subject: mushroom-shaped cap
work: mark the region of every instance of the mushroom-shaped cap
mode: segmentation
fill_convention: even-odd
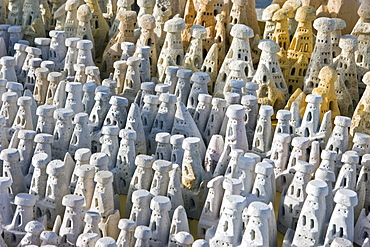
[[[167,93],[163,93],[159,96],[159,100],[162,102],[167,103],[176,103],[177,99],[176,95]]]
[[[90,165],[81,165],[77,167],[76,171],[76,175],[79,177],[83,178],[87,178],[91,179],[94,178],[95,174],[95,170],[94,166]]]
[[[327,182],[335,182],[335,175],[333,171],[327,170],[329,169],[319,167],[316,171],[315,175],[315,179],[320,180]]]
[[[13,148],[9,148],[1,151],[0,155],[0,159],[2,160],[10,163],[19,162],[20,156],[19,151],[17,149]]]
[[[239,89],[243,88],[245,83],[244,82],[243,80],[231,79],[230,82],[230,86],[233,88]]]
[[[259,84],[254,82],[246,82],[245,84],[247,92],[248,91],[257,91],[259,87]]]
[[[230,152],[230,158],[238,158],[243,156],[244,155],[244,151],[240,149],[232,149]]]
[[[61,30],[52,30],[49,32],[49,36],[55,39],[65,38],[66,36],[66,32]]]
[[[53,242],[58,242],[56,241],[60,238],[59,237],[55,232],[51,231],[44,231],[40,234],[40,238],[43,242],[44,241],[48,243]]]
[[[34,195],[25,193],[20,193],[16,195],[14,200],[14,204],[19,206],[28,207],[33,207],[35,205],[36,201],[36,197]]]
[[[160,103],[159,98],[159,97],[155,95],[151,95],[147,94],[148,95],[145,95],[143,100],[144,102],[145,103],[154,105],[158,105]]]
[[[158,133],[157,133],[155,137],[155,141],[159,143],[170,143],[170,141],[171,135],[167,132],[160,132]]]
[[[180,78],[189,78],[191,77],[193,72],[191,70],[183,69],[178,69],[177,72],[177,77]]]
[[[365,168],[370,168],[370,154],[366,154],[362,157],[361,162],[362,166],[367,167]]]
[[[328,187],[327,183],[321,180],[312,180],[307,184],[306,189],[306,193],[317,197],[325,197],[328,193]]]
[[[151,48],[148,46],[140,45],[142,46],[139,46],[137,47],[136,52],[139,54],[150,54],[151,52]]]
[[[210,104],[212,100],[212,96],[208,94],[199,94],[198,97],[198,102],[203,102],[207,104]]]
[[[11,187],[12,183],[12,179],[9,177],[0,177],[0,189],[5,189]]]
[[[175,234],[175,240],[176,240],[178,244],[182,244],[189,245],[193,243],[194,241],[194,240],[193,236],[189,233],[185,231],[181,231]]]
[[[217,98],[213,98],[211,103],[214,108],[222,108],[226,107],[226,103],[227,103],[225,99]]]
[[[88,75],[99,75],[100,73],[99,67],[95,66],[87,66],[85,69],[85,73]]]
[[[151,238],[152,237],[152,233],[150,228],[146,226],[137,226],[135,230],[134,236],[136,239],[140,239],[147,240]]]
[[[118,11],[116,15],[116,19],[123,23],[136,23],[137,21],[137,13],[134,11],[127,10],[125,11]],[[120,27],[119,25],[118,30]]]
[[[334,124],[337,126],[348,128],[351,126],[351,118],[343,116],[336,116],[334,120]]]
[[[153,162],[155,161],[154,157],[147,155],[139,154],[141,155],[137,155],[135,159],[135,165],[140,167],[147,168],[152,168]]]
[[[242,180],[235,178],[226,178],[223,180],[222,187],[223,187],[225,191],[228,191],[232,193],[230,194],[238,194],[242,188],[243,187],[243,183]]]
[[[65,88],[66,92],[73,93],[77,93],[82,92],[82,84],[79,82],[70,82],[68,83],[67,83]]]
[[[354,145],[370,145],[370,135],[364,133],[358,132],[356,132],[353,139]]]
[[[256,162],[253,158],[247,157],[240,157],[237,162],[236,164],[239,169],[244,170],[248,170],[252,172],[253,172],[255,168]]]
[[[225,199],[225,208],[231,209],[236,211],[240,211],[244,209],[246,205],[246,198],[242,196],[238,195],[227,195]]]
[[[334,151],[326,150],[322,150],[321,155],[321,159],[324,160],[335,160],[337,155],[338,154]]]
[[[196,72],[191,76],[191,80],[196,83],[202,84],[206,84],[210,81],[210,77],[208,73],[200,72]]]
[[[194,151],[199,150],[200,146],[200,139],[197,137],[188,137],[183,140],[183,144],[182,147],[187,150],[192,151]]]
[[[254,33],[252,28],[247,26],[243,24],[235,24],[231,29],[230,34],[232,37],[242,39],[246,39],[254,37]]]
[[[224,95],[225,97],[225,101],[226,99],[227,104],[231,105],[232,104],[239,104],[240,100],[240,94],[236,93],[228,92]]]
[[[259,115],[262,116],[267,117],[271,117],[274,113],[273,107],[269,105],[261,105],[259,112]]]
[[[136,140],[137,136],[136,131],[128,129],[121,129],[119,132],[119,134],[120,138],[128,140]]]
[[[124,52],[129,54],[133,54],[135,50],[135,44],[131,42],[122,42],[121,44],[121,48]]]
[[[34,141],[35,143],[52,144],[54,139],[54,136],[50,134],[43,133],[39,133],[38,135],[37,133],[34,139]]]
[[[98,152],[100,153],[95,153],[91,155],[90,160],[90,164],[96,167],[100,167],[105,166],[109,164],[109,158],[107,154],[106,153]]]
[[[266,7],[263,11],[262,16],[262,20],[267,21],[271,21],[274,14],[274,13],[280,9],[280,5],[278,4],[270,4],[270,5]]]
[[[28,46],[24,44],[16,43],[14,45],[14,50],[19,51],[26,51],[26,49]]]
[[[314,169],[314,165],[311,164],[307,162],[301,160],[297,160],[297,163],[295,167],[297,173],[298,172],[306,174],[310,174],[313,173]]]
[[[48,75],[47,80],[54,83],[58,83],[62,80],[63,76],[63,74],[59,72],[50,72]]]
[[[162,172],[168,172],[172,170],[172,163],[170,161],[162,160],[156,160],[155,162],[154,160],[153,166],[152,166],[155,171]]]
[[[45,229],[42,223],[38,221],[31,221],[27,223],[25,227],[25,231],[28,233],[32,233],[32,235],[39,236]]]
[[[101,218],[99,213],[94,211],[87,211],[84,218],[84,221],[89,224],[97,224],[101,222]]]
[[[6,85],[6,88],[11,91],[19,91],[23,92],[23,85],[21,83],[13,82],[8,81]]]
[[[71,195],[65,195],[62,200],[62,205],[67,207],[76,208],[80,208],[84,206],[85,201],[84,197],[77,195],[73,195],[69,194]]]
[[[334,200],[337,204],[340,204],[347,207],[352,207],[356,206],[358,202],[358,198],[357,193],[351,190],[347,189],[340,189],[335,193]]]
[[[164,196],[156,196],[151,200],[150,205],[150,209],[157,211],[169,211],[171,208],[171,202],[169,198]]]
[[[258,98],[256,96],[250,95],[244,95],[241,100],[241,104],[245,106],[255,105],[258,104]]]
[[[207,184],[207,188],[219,188],[222,183],[223,185],[224,177],[225,176],[220,176],[222,175],[215,177],[210,180]]]
[[[175,145],[182,145],[183,141],[185,137],[183,135],[177,134],[179,135],[172,135],[170,138],[170,144]]]
[[[314,28],[320,32],[331,32],[335,30],[335,21],[333,19],[326,17],[320,17],[315,20],[313,24]]]
[[[126,68],[127,66],[127,61],[123,60],[117,60],[119,61],[115,61],[113,65],[114,68],[118,70],[122,70]]]
[[[197,239],[192,245],[192,247],[210,247],[209,243],[204,239]]]
[[[74,111],[72,109],[66,108],[59,108],[54,111],[54,118],[57,120],[64,121],[68,120],[72,118],[74,114]]]
[[[141,89],[144,91],[154,91],[155,87],[155,83],[153,82],[145,82],[141,83]]]
[[[35,134],[36,136],[36,131],[23,129],[20,129],[18,133],[18,138],[24,140],[34,140]]]
[[[85,72],[85,68],[86,68],[85,64],[74,64],[73,67],[76,72],[82,72],[80,73],[84,72],[83,73]]]
[[[333,30],[341,30],[345,28],[346,27],[346,23],[343,19],[337,18],[331,18],[334,20],[335,24],[335,29]]]
[[[155,92],[157,92],[159,94],[165,93],[169,93],[170,89],[171,86],[168,84],[161,83],[156,85],[155,86]]]
[[[121,107],[127,107],[128,105],[128,100],[126,98],[118,96],[112,96],[110,99],[109,103],[112,105],[118,106]]]
[[[18,97],[17,93],[13,92],[6,92],[2,94],[2,100],[3,102],[14,103],[17,101]]]
[[[49,69],[49,71],[54,71],[55,67],[55,62],[53,61],[47,60],[45,60],[41,62],[40,67]]]
[[[47,167],[46,171],[49,176],[54,176],[56,177],[61,175],[65,175],[65,165],[63,161],[59,160],[54,160],[50,161]]]
[[[311,143],[309,138],[307,137],[294,137],[292,140],[292,146],[296,148],[303,149],[307,149]]]
[[[341,162],[342,161],[343,163],[350,164],[358,164],[359,162],[359,157],[357,153],[358,152],[352,151],[346,151],[342,156]]]
[[[49,69],[42,67],[40,67],[36,69],[35,72],[36,77],[41,78],[46,78],[49,72],[50,72]]]
[[[244,157],[249,157],[254,159],[256,163],[261,162],[261,156],[255,153],[249,152],[248,154],[248,152],[244,154]]]
[[[21,27],[19,26],[11,26],[8,28],[8,32],[11,33],[17,33],[21,32]]]
[[[95,92],[96,86],[96,84],[92,82],[88,82],[84,84],[83,87],[83,91],[89,93]]]
[[[11,67],[15,66],[15,58],[11,56],[3,56],[0,60],[0,64],[4,66]],[[32,60],[31,58],[30,62]]]
[[[110,95],[111,91],[110,93],[110,88],[108,86],[102,85],[101,86],[97,86],[95,90],[95,93],[102,92],[102,93],[106,93]]]
[[[5,24],[1,24],[0,27],[0,31],[4,31],[7,32],[9,27],[12,25]]]
[[[236,61],[232,61],[229,65],[229,69],[235,71],[241,71],[245,69],[246,65],[245,61],[239,60],[234,60]]]
[[[31,58],[29,61],[29,66],[35,68],[40,67],[40,65],[42,61],[42,59],[40,58]],[[9,59],[5,60],[5,61],[8,65],[9,66],[14,66],[15,62],[15,60]]]
[[[322,103],[322,96],[320,95],[310,94],[306,96],[305,100],[307,103],[318,104]]]
[[[109,237],[105,237],[101,238],[96,242],[95,247],[117,247],[116,241],[113,238]]]
[[[339,47],[343,50],[349,52],[353,52],[357,50],[358,46],[358,42],[357,38],[349,34],[348,34],[341,37],[339,43]]]
[[[89,161],[91,156],[91,150],[88,148],[80,148],[76,150],[75,155],[75,160],[78,161]]]
[[[71,38],[66,38],[65,43],[66,46],[69,47],[75,48],[77,47],[77,43],[82,39],[75,37],[69,37]]]
[[[109,171],[99,171],[95,174],[94,181],[101,184],[105,184],[112,183],[113,181],[113,173]]]
[[[110,93],[100,92],[96,92],[95,95],[94,100],[97,101],[105,102],[109,100],[110,98]]]
[[[139,27],[141,27],[143,29],[151,30],[155,28],[156,27],[156,23],[155,18],[153,15],[149,14],[145,14],[139,18],[139,23],[138,21]]]
[[[26,52],[29,54],[31,54],[37,57],[38,56],[40,56],[42,54],[41,49],[34,47],[29,46],[26,48]]]
[[[129,231],[134,231],[136,227],[136,222],[132,220],[126,219],[121,219],[118,224],[118,228],[122,230]]]
[[[36,153],[32,158],[32,165],[36,168],[44,168],[49,163],[50,159],[49,155],[48,155],[45,153]]]
[[[120,128],[118,126],[114,125],[104,125],[102,128],[102,134],[105,135],[114,136],[118,136],[120,131]]]
[[[19,97],[17,101],[17,105],[22,106],[31,106],[32,104],[32,98],[28,96],[21,96],[23,97]]]
[[[255,217],[263,219],[267,219],[271,217],[271,208],[265,203],[257,201],[253,201],[255,202],[250,203],[249,207],[248,205],[247,214],[248,216]]]
[[[138,190],[137,190],[132,193],[132,196],[131,200],[133,204],[139,204],[148,205],[145,203],[151,201],[152,195],[149,191],[142,189]],[[143,204],[144,203],[146,204]]]
[[[272,21],[281,21],[285,19],[292,18],[294,16],[293,7],[291,6],[284,6],[284,7],[278,10],[273,14]]]
[[[290,143],[291,139],[291,135],[287,133],[276,133],[274,136],[274,141],[277,141],[283,143]]]
[[[269,176],[272,175],[273,171],[273,165],[272,165],[269,163],[264,161],[262,162],[257,163],[255,167],[255,171],[256,173]]]
[[[91,50],[93,48],[93,44],[91,40],[82,40],[78,41],[76,47],[78,48],[76,49],[85,50]]]
[[[166,76],[167,75],[175,76],[177,72],[179,69],[177,66],[167,66],[166,69],[165,74],[166,72]]]
[[[263,52],[272,53],[278,53],[280,51],[280,47],[275,41],[268,39],[263,39],[262,41],[261,39],[258,45],[258,48],[262,50]]]
[[[184,19],[175,17],[167,21],[164,26],[164,31],[172,33],[179,32],[183,31],[186,27]]]
[[[302,6],[298,8],[296,12],[295,19],[298,22],[307,22],[314,21],[316,18],[316,9],[312,6]]]
[[[230,105],[227,110],[226,112],[226,116],[230,119],[241,119],[245,117],[245,108],[243,106],[239,105]]]
[[[207,32],[206,28],[200,25],[193,25],[190,29],[190,33],[193,38],[198,39],[204,39],[206,37],[207,33]]]
[[[291,119],[291,115],[292,115],[290,111],[288,110],[279,110],[277,113],[276,118],[279,120],[287,121]]]

